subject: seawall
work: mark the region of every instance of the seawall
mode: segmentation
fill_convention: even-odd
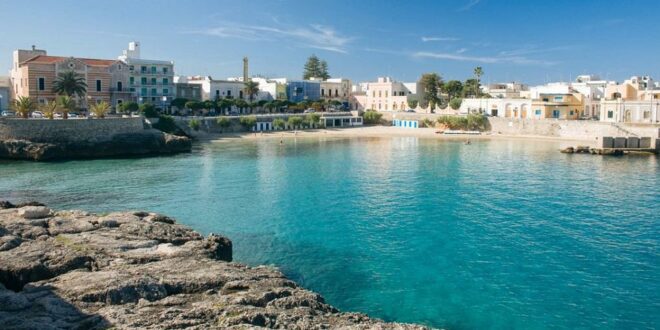
[[[133,117],[129,118],[82,119],[55,120],[43,119],[21,119],[17,118],[7,119],[0,119],[0,140],[26,140],[34,142],[47,143],[78,142],[110,140],[114,136],[120,134],[138,134],[145,131],[145,126],[141,117]]]

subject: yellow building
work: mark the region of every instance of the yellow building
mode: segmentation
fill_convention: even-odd
[[[548,118],[555,119],[577,119],[580,117],[582,109],[584,109],[584,99],[581,93],[550,93],[546,94],[539,94],[539,99],[532,99],[532,111],[531,118],[538,119],[544,119]]]

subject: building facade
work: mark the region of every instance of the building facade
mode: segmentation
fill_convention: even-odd
[[[202,101],[202,92],[200,84],[194,84],[188,83],[187,77],[179,76],[174,77],[175,94],[175,98],[184,98],[189,100],[198,101]]]
[[[660,90],[650,77],[646,76],[642,77],[634,76],[620,84],[608,85],[605,91],[605,95],[600,104],[600,120],[606,122],[625,123],[655,124],[660,123]]]
[[[409,102],[418,100],[417,90],[421,90],[419,83],[408,83],[398,82],[389,77],[380,77],[374,82],[367,82],[365,91],[366,99],[365,101],[367,109],[379,111],[403,111],[411,108]]]
[[[343,78],[331,78],[320,82],[320,97],[325,100],[330,101],[338,101],[344,103],[348,103],[351,92],[352,85],[350,80]]]
[[[10,101],[11,103],[10,94],[10,81],[9,77],[5,76],[0,76],[0,113],[9,109]]]
[[[167,110],[172,100],[175,96],[174,77],[174,63],[170,61],[142,59],[140,52],[140,44],[137,42],[131,42],[128,47],[119,58],[128,68],[128,82],[129,90],[132,94],[138,103],[149,103]]]
[[[58,96],[53,92],[53,84],[60,73],[72,71],[82,76],[87,85],[87,90],[84,96],[73,96],[80,108],[86,109],[92,101],[96,103],[103,101],[113,105],[113,99],[121,99],[125,89],[121,85],[121,80],[128,68],[123,62],[116,60],[95,59],[57,56],[49,56],[45,50],[39,50],[34,47],[30,50],[14,50],[12,68],[10,74],[11,99],[15,99],[19,97],[30,97],[40,105],[53,100]]]
[[[278,82],[286,85],[287,95],[288,101],[293,102],[312,101],[316,101],[320,100],[320,82],[311,80],[298,80],[278,79],[274,79]]]
[[[234,99],[246,99],[244,92],[245,84],[241,81],[219,80],[214,79],[210,76],[191,76],[186,78],[188,84],[195,84],[200,86],[201,90],[201,100],[215,100],[227,98]]]

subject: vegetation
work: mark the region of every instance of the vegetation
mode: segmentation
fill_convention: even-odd
[[[83,76],[73,71],[66,71],[59,74],[53,83],[53,87],[52,89],[54,93],[61,95],[71,96],[76,95],[83,98],[86,93],[87,89],[87,85]]]
[[[135,102],[125,102],[120,105],[120,112],[125,113],[137,112],[139,109],[139,105]]]
[[[192,119],[188,122],[188,126],[195,131],[198,131],[200,128],[201,124],[200,120],[196,119]]]
[[[463,85],[461,81],[455,80],[451,80],[444,84],[443,87],[442,91],[448,95],[448,99],[451,101],[453,98],[458,96],[462,94],[463,89]]]
[[[54,119],[55,113],[57,113],[58,107],[57,102],[55,101],[49,101],[51,102],[47,102],[40,107],[40,109],[46,118],[50,119]]]
[[[255,96],[258,94],[259,90],[259,84],[260,83],[249,80],[248,81],[244,83],[244,91],[251,103],[253,101]]]
[[[68,113],[74,111],[76,107],[76,104],[74,99],[69,96],[65,95],[59,95],[56,100],[58,107],[58,112],[62,112],[62,118],[64,119],[68,119]]]
[[[16,114],[24,118],[28,118],[30,114],[36,107],[36,105],[31,98],[24,96],[19,96],[12,105],[12,109],[16,112]]]
[[[408,105],[411,109],[415,109],[417,107],[418,103],[418,101],[414,100],[410,100],[408,101]]]
[[[142,115],[148,118],[155,118],[159,117],[160,113],[156,110],[155,106],[149,103],[144,103],[139,106],[139,110]]]
[[[105,118],[106,114],[110,111],[110,106],[107,102],[103,101],[102,102],[90,105],[90,110],[93,115],[94,114],[95,117],[100,118]]]
[[[454,110],[456,110],[460,108],[462,101],[462,99],[460,98],[454,98],[449,102],[449,106]]]
[[[383,114],[373,110],[367,110],[363,115],[363,119],[365,124],[376,124],[380,123]]]
[[[307,60],[304,66],[303,79],[307,80],[313,77],[322,79],[326,80],[331,77],[328,73],[328,66],[326,60],[321,60],[315,55],[311,55]]]
[[[435,126],[435,121],[428,118],[424,118],[422,122],[423,126],[426,127],[431,128]]]
[[[427,73],[422,75],[420,82],[423,92],[423,97],[424,105],[422,106],[429,105],[432,111],[438,103],[439,105],[442,100],[440,94],[440,89],[442,85],[442,79],[440,75],[436,73]]]
[[[487,129],[487,119],[485,116],[478,114],[471,114],[465,117],[459,116],[443,116],[437,119],[438,123],[447,127],[450,129],[471,130],[477,130],[482,131]]]
[[[283,119],[279,118],[275,118],[277,119],[274,119],[272,123],[273,123],[274,128],[279,129],[285,129],[286,125],[286,123]]]
[[[315,126],[315,125],[319,125],[320,120],[321,116],[318,114],[314,113],[310,113],[305,116],[304,121],[305,125],[311,128]]]
[[[171,116],[163,115],[161,117],[160,115],[158,122],[152,125],[152,127],[159,130],[167,133],[179,135],[183,135],[180,129],[175,123],[174,119]]]
[[[292,116],[288,118],[288,124],[294,129],[301,126],[304,121],[304,120],[302,117],[298,116]]]
[[[482,75],[483,77],[484,72],[481,66],[476,66],[473,72],[477,82],[475,92],[474,90],[474,95],[478,97],[481,93],[481,91],[479,89],[480,83],[480,79]]]
[[[185,98],[175,98],[175,99],[171,101],[171,105],[179,109],[183,109],[185,106],[185,105],[189,100]]]
[[[224,117],[220,117],[218,118],[217,118],[216,122],[221,129],[221,132],[224,132],[225,129],[231,126],[231,122],[228,118]]]
[[[240,117],[239,121],[240,125],[244,127],[244,129],[250,131],[256,124],[257,120],[256,116],[242,116],[244,117]]]

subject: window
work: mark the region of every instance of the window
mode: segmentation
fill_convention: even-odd
[[[535,115],[540,116],[542,112],[540,109],[536,109],[538,110],[535,110]]]
[[[151,78],[151,84],[153,85],[157,85],[157,79],[155,78]]]
[[[142,77],[141,79],[141,83],[142,85],[146,85],[147,83],[147,79],[146,77]]]
[[[608,111],[607,114],[607,118],[613,118],[613,111]]]
[[[225,94],[229,97],[231,97],[231,90],[227,90],[227,94]]]
[[[375,97],[375,91],[372,92],[372,97]]]
[[[325,90],[323,89],[321,89],[321,96],[325,96]]]
[[[169,82],[168,78],[163,78],[163,85],[168,85],[169,83]]]
[[[141,88],[141,95],[143,96],[147,95],[147,88]]]
[[[45,90],[45,78],[41,77],[39,78],[38,79],[38,90],[43,91]]]
[[[129,71],[134,71],[134,66],[132,65],[129,66]]]
[[[152,66],[151,69],[151,73],[155,74],[156,72],[157,74],[157,68],[154,66]]]
[[[152,95],[157,95],[157,90],[156,88],[152,88],[151,91],[151,95],[154,96]]]
[[[168,95],[169,94],[169,90],[167,89],[163,89],[163,95]]]
[[[168,68],[167,67],[163,67],[163,71],[162,69],[163,74],[167,74],[168,72]]]
[[[554,101],[562,101],[563,99],[563,97],[561,96],[555,96],[554,99]]]
[[[141,66],[141,71],[142,73],[146,73],[147,71],[147,67],[145,66]]]
[[[649,119],[650,117],[650,111],[647,110],[643,112],[643,119]]]
[[[117,82],[117,91],[122,91],[122,82]]]
[[[560,110],[556,109],[554,110],[553,110],[552,114],[553,118],[559,118],[560,116]]]
[[[118,71],[121,71],[122,69],[122,65],[119,64],[117,67]]]
[[[569,112],[570,116],[573,116],[574,115],[574,111],[572,110]]]
[[[385,96],[387,99],[388,95],[388,91],[385,91]]]
[[[218,90],[215,91],[216,98],[218,98],[220,95],[220,91]]]
[[[101,80],[96,80],[96,91],[99,92],[101,91]]]
[[[339,90],[335,89],[335,97],[338,97],[338,91]]]
[[[543,98],[543,102],[549,102],[549,99],[547,98]]]
[[[379,98],[383,96],[382,95],[381,91],[378,91],[378,96]]]
[[[134,77],[130,77],[129,80],[129,82],[131,86],[134,85],[135,81]]]

